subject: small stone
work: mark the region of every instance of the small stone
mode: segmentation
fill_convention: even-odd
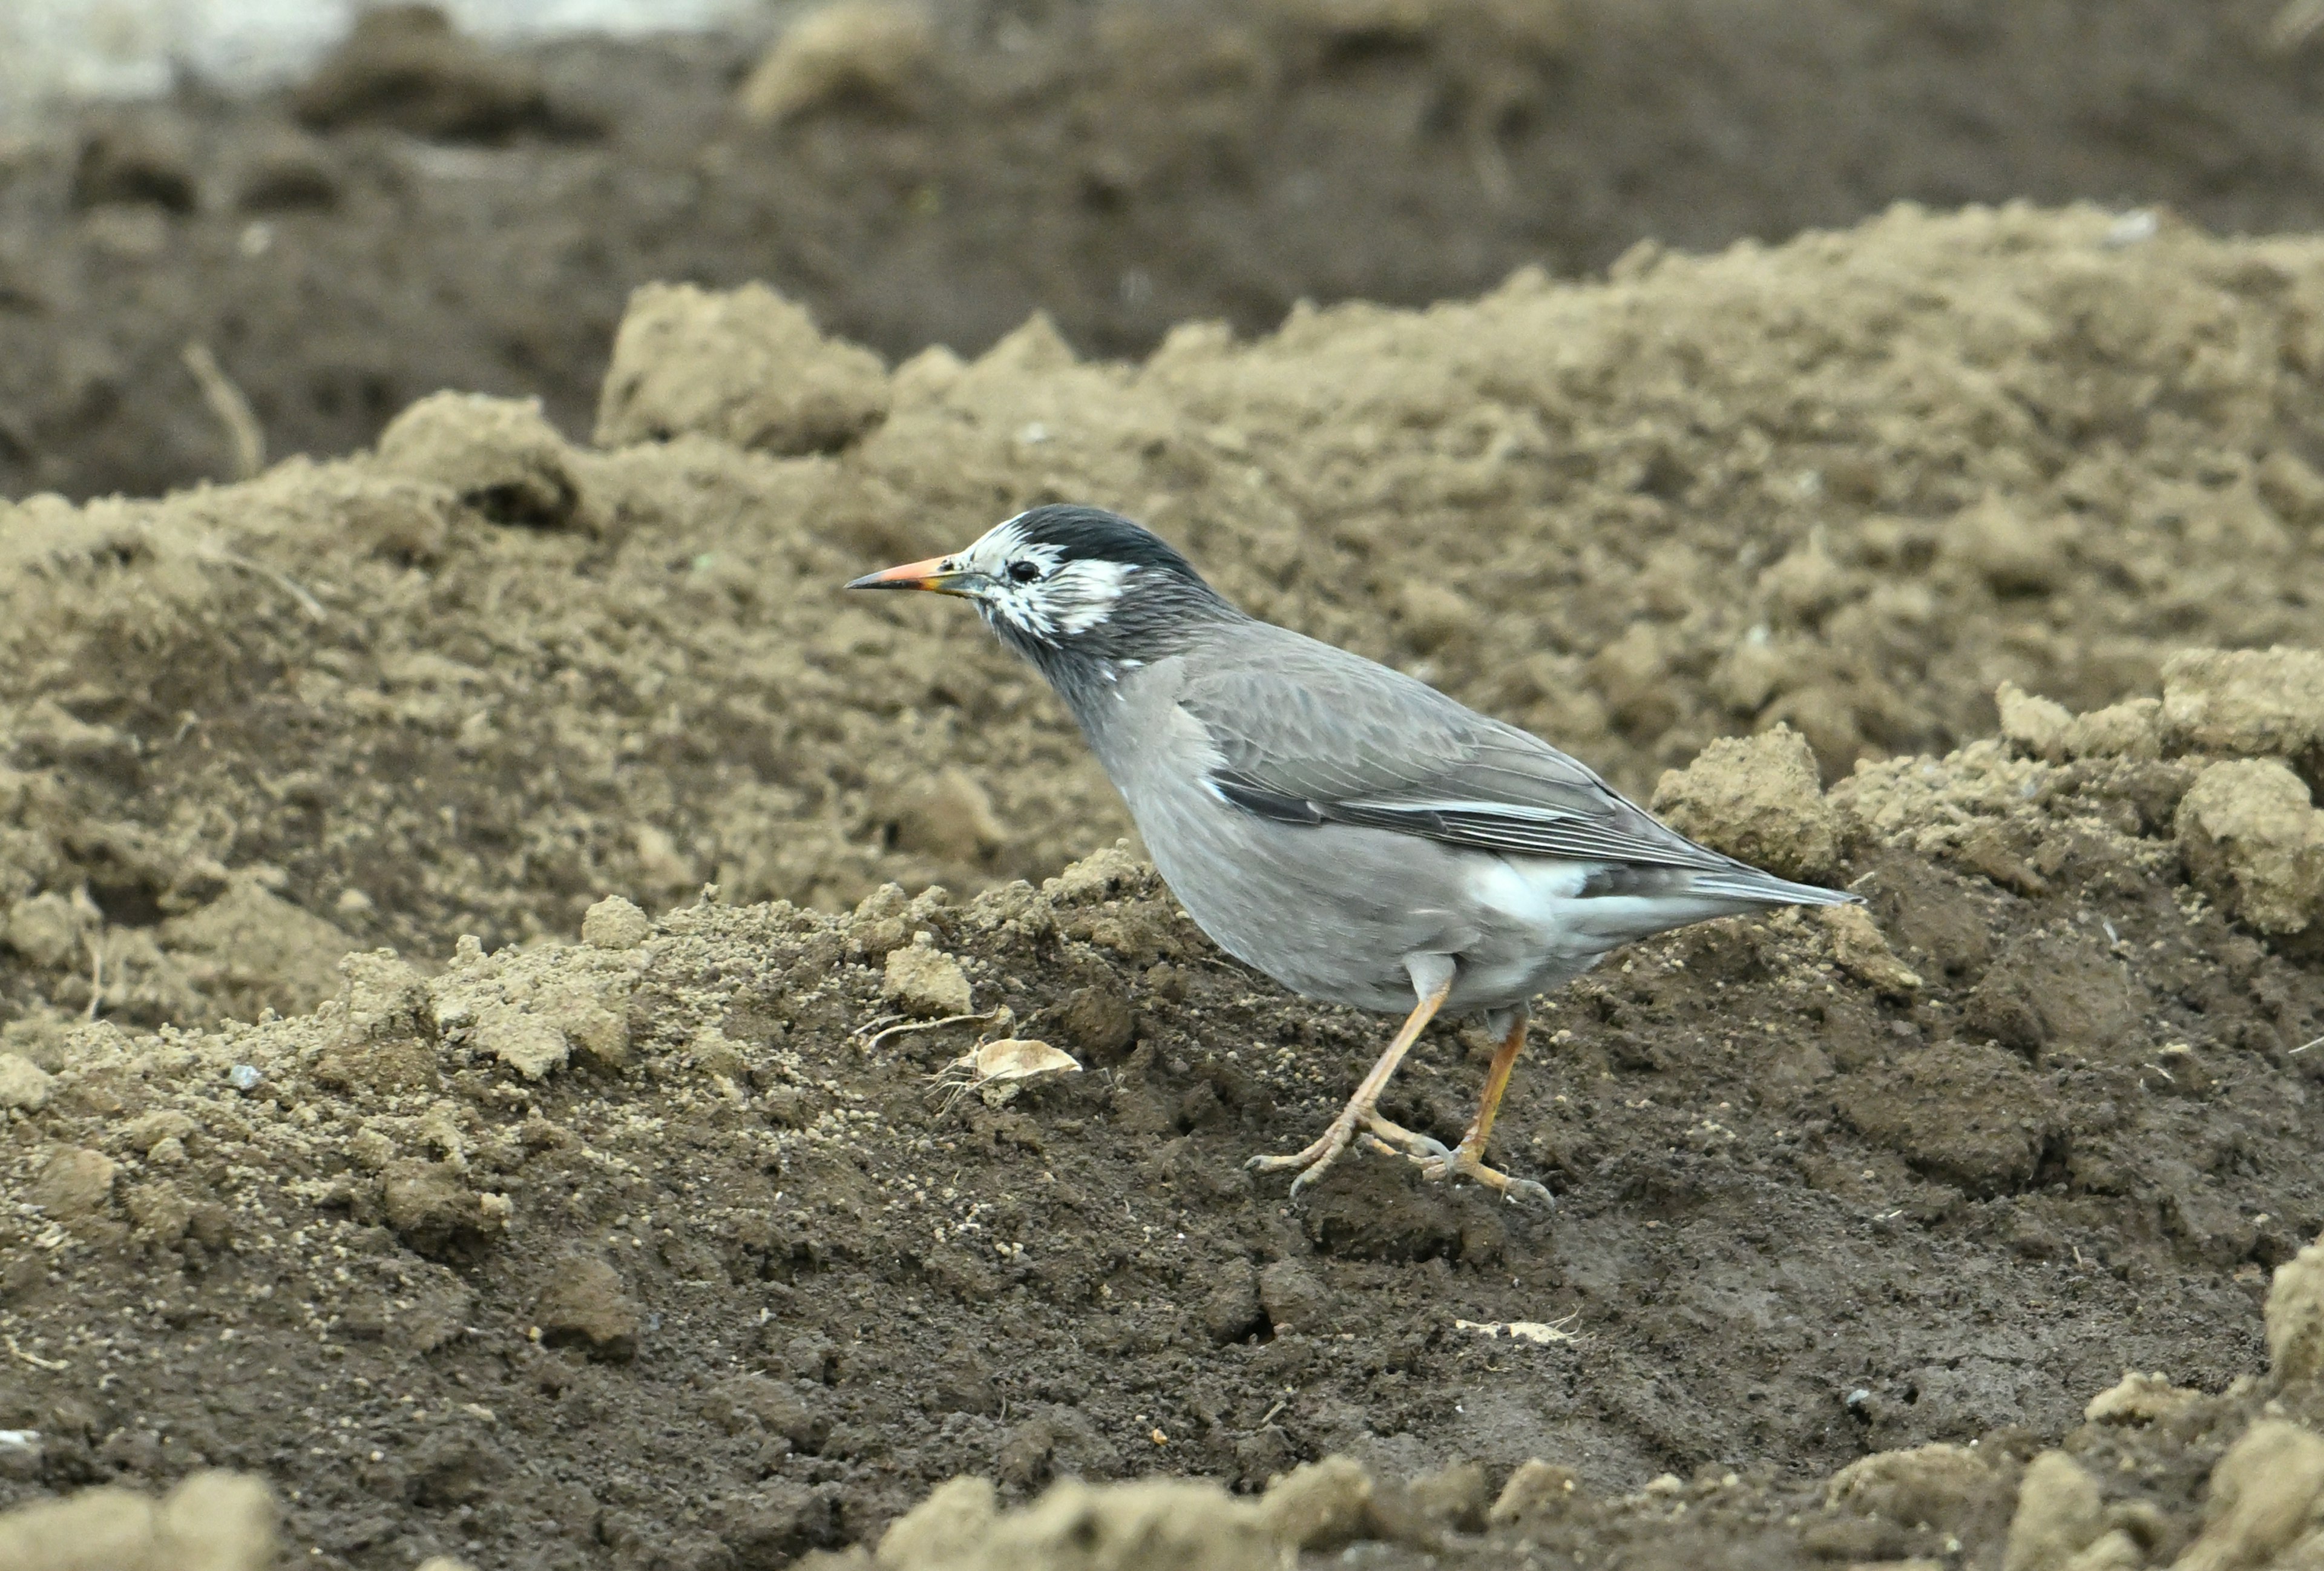
[[[887,956],[883,993],[906,1012],[924,1017],[937,1018],[969,1013],[973,1009],[972,987],[958,960],[924,942],[891,949]]]
[[[596,902],[586,910],[581,929],[583,942],[596,948],[622,951],[639,947],[650,937],[653,927],[643,910],[628,900],[614,894]]]
[[[1329,1552],[1366,1536],[1374,1492],[1374,1480],[1361,1464],[1343,1455],[1301,1465],[1269,1485],[1259,1504],[1267,1527],[1279,1543],[1293,1550]]]
[[[47,1104],[54,1078],[27,1058],[14,1053],[0,1053],[0,1111],[12,1109],[27,1113],[36,1112]]]
[[[542,1297],[535,1315],[545,1345],[582,1347],[593,1360],[625,1363],[636,1355],[641,1317],[639,1308],[625,1289],[620,1275],[609,1263],[591,1256],[571,1261]]]
[[[263,1072],[254,1066],[247,1064],[236,1064],[230,1068],[227,1075],[228,1083],[236,1091],[246,1095],[255,1090],[264,1078]]]
[[[2044,1451],[2031,1462],[2020,1484],[2016,1506],[2009,1527],[2003,1571],[2062,1571],[2069,1560],[2096,1539],[2104,1525],[2101,1497],[2097,1483],[2082,1467],[2062,1451]]]

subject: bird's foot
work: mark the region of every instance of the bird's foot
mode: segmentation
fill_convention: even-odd
[[[1554,1208],[1555,1200],[1549,1190],[1537,1181],[1512,1177],[1486,1164],[1478,1151],[1466,1143],[1447,1152],[1440,1147],[1438,1154],[1413,1156],[1425,1179],[1440,1182],[1455,1176],[1468,1178],[1496,1191],[1506,1201]]]
[[[1436,1139],[1407,1129],[1375,1113],[1365,1123],[1368,1139],[1375,1151],[1387,1155],[1405,1155],[1416,1162],[1451,1156],[1451,1149]]]
[[[1251,1158],[1245,1165],[1250,1170],[1262,1173],[1300,1169],[1290,1188],[1288,1197],[1296,1198],[1302,1190],[1321,1178],[1353,1141],[1359,1128],[1364,1130],[1368,1144],[1386,1154],[1403,1154],[1416,1162],[1449,1159],[1452,1153],[1438,1141],[1406,1129],[1370,1111],[1351,1106],[1336,1118],[1318,1140],[1298,1152],[1284,1155],[1263,1155]]]

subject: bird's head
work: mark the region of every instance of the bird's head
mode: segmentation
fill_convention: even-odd
[[[961,551],[858,578],[847,588],[930,590],[970,598],[996,634],[1045,668],[1053,670],[1057,661],[1111,663],[1143,662],[1170,652],[1186,627],[1208,615],[1232,613],[1179,552],[1148,531],[1114,513],[1083,504],[1054,504],[1033,508],[997,525]]]

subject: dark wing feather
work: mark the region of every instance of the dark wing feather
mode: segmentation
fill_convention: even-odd
[[[1208,672],[1185,683],[1179,706],[1202,724],[1221,757],[1210,779],[1223,799],[1259,817],[1292,824],[1339,823],[1379,828],[1494,853],[1688,869],[1729,869],[1738,864],[1679,836],[1621,797],[1586,766],[1524,732],[1477,714],[1422,683],[1354,655],[1261,624],[1213,655]]]

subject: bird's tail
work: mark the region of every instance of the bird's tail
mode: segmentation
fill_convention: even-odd
[[[1862,903],[1862,897],[1848,892],[1789,881],[1740,864],[1733,869],[1693,873],[1688,880],[1689,892],[1707,897],[1768,906],[1833,906]]]

